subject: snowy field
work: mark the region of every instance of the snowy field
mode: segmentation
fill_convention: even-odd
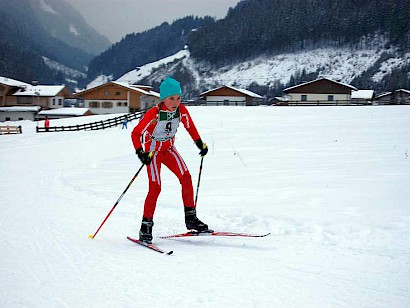
[[[216,230],[258,233],[273,232],[269,237],[252,239],[211,237],[164,240],[158,236],[184,231],[183,211],[178,181],[167,169],[163,168],[163,185],[155,216],[154,243],[166,250],[175,250],[172,256],[162,255],[128,241],[126,235],[136,236],[139,229],[147,186],[146,171],[140,174],[94,240],[87,237],[94,233],[140,166],[131,143],[130,134],[135,121],[124,131],[120,127],[99,131],[48,133],[35,134],[35,123],[23,121],[23,135],[3,135],[0,140],[0,307],[325,307],[410,307],[410,152],[410,106],[371,106],[362,107],[188,107],[200,133],[211,150],[205,158],[198,201],[198,216]],[[200,158],[195,146],[181,125],[176,144],[189,167],[196,187]],[[75,124],[102,118],[97,116],[78,119],[52,120],[51,125]]]

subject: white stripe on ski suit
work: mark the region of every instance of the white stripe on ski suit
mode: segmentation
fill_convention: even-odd
[[[151,175],[151,179],[152,183],[157,181],[159,185],[161,185],[161,181],[160,176],[158,169],[157,154],[157,152],[155,152],[152,160],[150,166]],[[174,146],[168,150],[170,153],[175,159],[179,168],[181,175],[183,175],[188,169],[185,163],[180,155]]]
[[[153,156],[153,158],[150,164],[151,176],[151,180],[152,182],[156,182],[156,177],[158,180],[158,184],[161,185],[161,182],[158,170],[157,159],[157,152],[155,152]]]
[[[186,128],[190,128],[190,123],[187,115],[186,114],[182,114],[180,117],[180,118],[183,123],[183,117],[185,117],[186,127]]]
[[[184,162],[182,158],[174,146],[173,147],[169,149],[169,151],[175,158],[181,173],[182,176],[188,169]]]

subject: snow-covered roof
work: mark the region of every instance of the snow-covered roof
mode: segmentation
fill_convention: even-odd
[[[37,112],[42,108],[39,106],[12,106],[8,107],[0,107],[0,112]]]
[[[59,92],[63,90],[65,86],[63,85],[39,85],[35,86],[31,85],[28,85],[25,89],[21,89],[17,91],[17,92],[12,95],[17,96],[34,96],[49,97],[56,96]]]
[[[359,90],[355,87],[348,84],[333,80],[330,79],[325,77],[321,77],[317,79],[312,81],[307,82],[297,85],[290,87],[287,88],[283,90],[285,92],[299,87],[303,86],[320,81],[321,80],[327,80],[331,82],[333,82],[341,85],[352,89],[353,90],[355,91]]]
[[[351,94],[351,98],[354,99],[372,99],[374,94],[374,90],[359,90],[355,91],[352,91]]]
[[[144,89],[139,87],[150,88],[152,88],[150,86],[136,85],[130,84],[127,82],[110,81],[110,82],[103,84],[98,85],[94,87],[88,88],[84,90],[77,92],[76,95],[80,95],[86,92],[92,91],[93,90],[97,88],[101,88],[107,84],[114,84],[130,89],[130,90],[138,92],[144,95],[151,96],[160,97],[160,94],[156,92],[149,89]]]
[[[150,88],[151,88],[150,86],[136,85],[130,84],[126,82],[124,82],[112,81],[112,83],[137,91],[145,95],[160,97],[160,94],[156,92],[149,89],[143,89],[139,87]]]
[[[31,85],[20,81],[19,81],[9,78],[0,76],[0,83],[9,86],[13,86],[17,87],[24,86],[29,86]]]
[[[377,99],[385,96],[390,95],[393,93],[391,92],[386,92],[382,93],[376,96],[375,98],[377,98]]]
[[[44,110],[40,112],[39,111],[39,115],[49,116],[64,115],[70,116],[68,115],[76,116],[80,116],[85,114],[85,113],[90,110],[87,108],[67,107],[63,107],[65,108],[60,108],[48,110]]]
[[[410,94],[410,90],[403,89],[399,89],[395,91],[398,92],[404,92]]]
[[[225,87],[241,93],[247,96],[249,96],[255,98],[264,98],[258,94],[255,93],[251,91],[244,89],[237,88],[230,86],[225,86],[227,85],[223,86],[209,90],[200,94],[200,96],[202,96],[214,91],[218,90]]]
[[[378,98],[376,99],[389,95],[391,95],[393,92],[385,92],[383,93],[382,93],[376,96],[375,98]],[[410,94],[410,90],[402,89],[398,89],[394,91],[395,92],[402,92]]]

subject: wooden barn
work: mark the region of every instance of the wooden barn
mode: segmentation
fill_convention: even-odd
[[[399,89],[392,92],[389,92],[383,93],[375,97],[375,103],[379,105],[387,105],[406,104],[410,104],[410,90],[403,89]]]
[[[200,94],[201,99],[205,100],[206,104],[209,105],[245,106],[253,105],[257,105],[263,102],[263,97],[255,93],[248,90],[241,89],[230,86],[223,86],[204,92]]]

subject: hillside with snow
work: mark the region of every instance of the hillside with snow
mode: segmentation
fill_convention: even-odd
[[[190,85],[192,89],[187,96],[194,96],[199,93],[221,85],[230,85],[245,88],[255,84],[272,88],[289,83],[294,76],[303,72],[307,74],[315,74],[346,83],[350,83],[367,71],[372,70],[371,80],[376,83],[380,82],[395,70],[410,64],[410,52],[401,57],[397,49],[393,48],[384,49],[386,42],[380,38],[376,38],[368,44],[372,48],[321,48],[303,52],[279,54],[272,56],[261,56],[233,65],[227,65],[219,68],[203,62],[199,62],[192,58],[188,50],[182,50],[174,55],[140,67],[123,75],[118,81],[133,83],[159,83],[168,75],[177,76],[182,74],[185,78],[188,74],[192,81]]]
[[[215,230],[257,233],[272,232],[269,237],[252,239],[207,237],[167,240],[158,237],[185,230],[179,181],[166,168],[162,168],[162,188],[154,219],[154,243],[166,250],[174,250],[173,256],[162,255],[128,241],[125,237],[138,235],[148,183],[145,169],[139,175],[94,240],[88,238],[99,226],[141,165],[133,148],[129,133],[137,122],[129,122],[129,130],[119,127],[97,131],[35,133],[36,122],[23,121],[12,124],[23,126],[23,135],[0,136],[0,307],[182,307],[258,307],[399,308],[410,307],[410,189],[410,133],[409,128],[410,110],[409,106],[362,106],[358,107],[188,107],[199,131],[210,150],[204,161],[198,201],[198,216]],[[196,146],[181,125],[175,143],[189,168],[196,187],[200,161]],[[102,120],[115,114],[56,120],[51,120],[51,126],[69,125]]]

